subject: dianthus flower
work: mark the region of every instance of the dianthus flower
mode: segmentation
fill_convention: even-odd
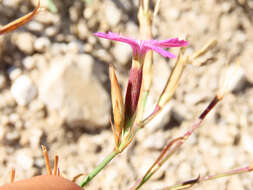
[[[122,36],[118,34],[110,32],[106,33],[99,32],[94,34],[94,35],[98,37],[107,39],[121,42],[129,44],[132,48],[133,52],[132,66],[130,71],[127,89],[125,99],[125,115],[126,121],[130,121],[134,119],[140,93],[142,81],[144,59],[146,54],[150,50],[152,50],[167,58],[175,58],[176,56],[170,52],[165,50],[165,48],[188,46],[188,42],[184,40],[180,40],[177,38],[173,38],[165,40],[160,41],[154,40],[137,40],[127,37]]]
[[[138,40],[132,39],[128,37],[121,36],[115,33],[109,32],[108,34],[100,32],[94,34],[98,37],[121,42],[129,44],[132,47],[133,51],[133,57],[139,56],[142,57],[146,54],[147,51],[152,50],[156,52],[165,57],[171,58],[175,58],[176,56],[173,54],[163,49],[164,48],[176,47],[180,47],[187,46],[188,44],[188,42],[184,40],[180,40],[177,38],[173,38],[166,40],[159,41],[155,40]]]

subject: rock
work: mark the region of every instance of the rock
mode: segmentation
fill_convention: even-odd
[[[21,149],[16,152],[16,159],[17,167],[20,167],[25,170],[28,170],[32,168],[34,161],[32,156],[33,154],[31,150],[27,148],[23,148],[25,149]]]
[[[89,130],[102,127],[107,125],[109,121],[110,111],[110,101],[107,93],[96,77],[92,72],[94,61],[91,56],[84,54],[77,55],[69,55],[62,57],[58,57],[53,60],[49,69],[41,78],[40,83],[40,99],[47,105],[49,109],[54,109],[58,110],[61,116],[70,127],[81,126]]]
[[[43,136],[43,131],[41,129],[35,128],[31,128],[29,131],[29,138],[30,146],[34,148],[36,148],[40,147],[41,140],[42,134]]]
[[[87,34],[89,33],[88,30],[86,23],[84,19],[80,19],[76,27],[76,31],[75,31],[80,39],[83,40],[86,38],[87,38]]]
[[[37,21],[45,25],[55,25],[60,22],[60,16],[56,14],[54,14],[48,11],[43,11],[45,12],[42,12],[36,16],[36,21]]]
[[[22,70],[21,69],[14,66],[12,68],[11,66],[8,70],[9,78],[13,81],[17,79],[22,73]]]
[[[23,62],[22,62],[24,66],[27,70],[29,70],[33,69],[35,65],[35,61],[33,57],[31,56],[27,56],[29,57],[24,58]]]
[[[59,29],[55,26],[49,26],[51,27],[47,27],[45,30],[45,34],[49,37],[53,37],[57,34]]]
[[[231,84],[231,91],[238,92],[242,90],[244,87],[245,89],[245,85],[247,85],[247,80],[245,72],[243,68],[241,67],[236,66],[238,65],[232,65],[228,68],[230,73],[231,72],[233,73],[236,69],[236,75],[234,75],[232,80],[233,82]]]
[[[16,45],[23,53],[27,54],[31,54],[34,50],[33,44],[34,42],[34,38],[30,33],[24,32],[22,33],[15,33],[13,36],[12,40],[15,45],[16,43]]]
[[[18,104],[22,106],[29,104],[35,97],[37,94],[37,89],[36,87],[29,77],[25,75],[20,75],[22,76],[18,77],[12,85],[11,87],[11,91],[12,95]]]
[[[15,130],[16,131],[7,132],[5,138],[5,144],[11,145],[15,145],[19,139],[20,137],[20,133],[19,132]]]
[[[253,155],[253,148],[252,143],[253,145],[253,139],[247,134],[243,134],[241,138],[242,140],[242,146],[243,150],[244,150],[252,155]]]
[[[105,6],[105,17],[107,18],[105,18],[108,23],[111,27],[115,27],[118,23],[119,24],[121,18],[121,14],[120,9],[116,7],[114,3],[111,1],[106,1]]]
[[[39,32],[43,31],[43,25],[40,23],[36,21],[32,21],[28,23],[27,24],[27,28],[31,31],[35,32]]]
[[[21,1],[22,0],[9,0],[11,1],[7,0],[3,0],[3,2],[2,3],[6,6],[14,8],[18,6],[16,5],[19,5]]]
[[[102,61],[109,63],[113,61],[113,60],[112,56],[108,53],[109,52],[103,49],[98,49],[100,50],[93,50],[93,53]],[[88,50],[90,49],[86,49],[86,51]]]
[[[34,45],[35,50],[40,52],[44,52],[48,49],[50,45],[50,41],[49,39],[45,37],[41,37],[41,38],[36,39]]]
[[[123,65],[127,64],[130,59],[132,54],[132,50],[130,46],[122,43],[116,43],[114,47],[112,49],[112,53],[115,58],[118,64],[119,63]]]

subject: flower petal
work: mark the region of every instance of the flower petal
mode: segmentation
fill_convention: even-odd
[[[121,36],[115,33],[109,32],[107,34],[102,32],[98,32],[93,34],[95,35],[95,36],[103,38],[117,41],[126,43],[132,46],[139,46],[138,41],[128,37]]]
[[[172,47],[180,47],[187,46],[188,44],[188,42],[184,40],[180,40],[177,38],[171,38],[173,39],[164,40],[160,41],[152,40],[151,44],[152,42],[152,46],[153,45],[165,48]]]
[[[163,49],[163,48],[153,45],[149,44],[145,44],[146,49],[153,49],[151,50],[155,51],[161,55],[165,57],[172,58],[176,58],[176,56],[170,52]]]

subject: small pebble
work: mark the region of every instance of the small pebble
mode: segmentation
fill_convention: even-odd
[[[33,47],[34,42],[34,38],[31,34],[27,32],[22,32],[24,33],[15,33],[15,35],[13,35],[13,39],[12,40],[21,51],[26,54],[32,54],[34,50],[34,45]]]
[[[119,23],[121,19],[121,14],[120,9],[115,6],[115,4],[110,1],[106,1],[105,9],[106,13],[105,11],[105,17],[107,18],[105,18],[110,26],[115,27],[118,23],[119,25]]]
[[[37,94],[37,89],[36,87],[29,77],[25,75],[22,75],[15,81],[11,87],[11,91],[12,95],[16,101],[19,105],[23,106],[29,103],[34,99]]]
[[[49,39],[45,37],[41,37],[41,38],[36,39],[34,45],[35,50],[40,52],[44,52],[48,49],[50,45],[50,41]]]
[[[27,57],[23,60],[23,64],[26,69],[29,70],[33,69],[35,65],[35,62],[33,57],[29,56]]]
[[[132,49],[128,45],[120,43],[116,43],[112,50],[112,53],[117,61],[119,63],[123,65],[127,64],[127,63],[130,59],[132,53]]]
[[[22,70],[19,68],[12,66],[14,67],[9,68],[8,70],[9,78],[13,81],[17,79],[22,73]]]
[[[33,154],[31,150],[27,149],[21,149],[17,151],[16,156],[16,162],[18,166],[25,170],[28,170],[32,168],[34,161],[32,155]]]

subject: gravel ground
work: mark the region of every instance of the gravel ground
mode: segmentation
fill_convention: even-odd
[[[8,183],[11,169],[16,168],[16,179],[23,179],[46,172],[40,144],[48,146],[51,159],[57,153],[60,157],[60,171],[70,179],[80,173],[88,173],[112,150],[114,143],[109,123],[111,109],[110,102],[108,72],[108,63],[114,63],[121,86],[125,88],[131,59],[131,50],[128,46],[96,38],[92,34],[98,31],[102,32],[111,31],[138,38],[137,1],[111,0],[104,1],[100,0],[81,1],[53,0],[58,10],[55,14],[45,10],[38,14],[32,22],[12,33],[0,37],[0,168],[1,172],[0,184]],[[93,180],[86,189],[120,190],[129,188],[146,170],[159,154],[164,144],[172,138],[182,134],[188,129],[201,111],[205,108],[217,91],[220,77],[224,70],[225,66],[240,60],[242,69],[233,92],[225,97],[206,119],[202,126],[189,140],[143,188],[148,189],[157,189],[202,175],[213,174],[252,164],[253,160],[253,67],[250,61],[253,51],[253,30],[252,19],[253,5],[252,0],[187,0],[176,0],[172,1],[162,0],[158,16],[154,20],[153,35],[158,39],[187,36],[190,45],[188,51],[192,52],[200,48],[210,39],[217,39],[218,43],[216,48],[202,60],[206,63],[201,66],[187,65],[175,97],[168,106],[167,111],[155,120],[150,126],[139,132],[134,143]],[[196,185],[191,189],[222,190],[248,190],[253,188],[253,174],[244,174]],[[163,89],[174,62],[155,54],[154,75],[151,97],[148,103],[151,107]],[[3,25],[29,12],[35,6],[34,1],[2,0],[0,4],[0,24]],[[48,4],[41,0],[44,7]]]

